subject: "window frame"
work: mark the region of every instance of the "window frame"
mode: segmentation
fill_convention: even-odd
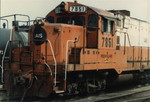
[[[114,20],[104,17],[102,17],[102,31],[103,33],[112,34],[113,36],[114,30]]]
[[[71,23],[74,25],[83,26],[85,26],[86,22],[85,21],[85,16],[77,16],[73,16],[71,19]],[[81,20],[81,17],[82,17],[83,24],[82,25],[78,24],[73,24],[73,18],[77,18],[75,19],[80,18]],[[74,21],[75,21],[75,20],[74,19]]]
[[[65,17],[64,15],[63,17],[57,17],[57,19],[56,19],[56,23],[70,24],[70,17]],[[61,19],[61,21],[65,21],[65,22],[60,22],[60,21],[58,21],[58,19]],[[65,18],[65,20],[63,20]],[[67,20],[65,21],[65,20]],[[68,21],[66,22],[66,21]]]
[[[50,23],[54,23],[55,21],[54,22],[54,17],[52,16],[50,16],[46,18],[46,22],[47,21]]]
[[[97,14],[92,14],[94,13],[88,15],[88,30],[91,31],[96,31],[98,28],[98,18],[99,18]]]

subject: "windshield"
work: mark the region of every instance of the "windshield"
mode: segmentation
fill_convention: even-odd
[[[70,24],[70,20],[69,17],[61,17],[57,18],[57,23]]]
[[[83,16],[78,16],[76,17],[72,17],[71,19],[68,17],[61,17],[57,18],[57,23],[70,24],[75,25],[84,26],[85,24],[85,17]]]
[[[81,16],[77,17],[72,17],[72,24],[75,25],[84,26],[85,24],[85,17]]]

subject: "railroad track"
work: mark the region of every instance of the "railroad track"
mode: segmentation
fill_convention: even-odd
[[[57,99],[51,100],[51,98],[43,98],[45,99],[37,98],[30,98],[23,100],[26,102],[26,101],[33,102],[31,101],[46,102],[44,101],[49,102],[75,102],[79,101],[77,102],[149,102],[150,100],[150,85],[146,85],[146,86],[137,87],[135,88],[121,91],[105,93],[104,91],[104,93],[100,93],[92,95],[84,96],[75,96],[71,98],[57,97]],[[8,98],[6,92],[4,90],[0,90],[0,102],[1,102],[11,101],[12,100]],[[15,99],[18,101],[21,99],[19,98],[20,99]],[[13,100],[14,102],[14,99]]]
[[[116,92],[110,93],[105,93],[93,96],[80,99],[79,98],[78,102],[142,102],[140,101],[145,102],[143,101],[148,102],[150,101],[150,87],[149,85],[145,85],[147,86],[144,86],[136,88],[123,91]],[[74,102],[78,100],[75,100],[72,99],[68,102]]]

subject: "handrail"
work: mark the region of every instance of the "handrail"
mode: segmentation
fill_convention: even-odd
[[[14,21],[25,22],[27,22],[27,26],[30,26],[30,23],[31,21],[29,16],[24,14],[10,14],[12,15],[1,16],[0,19],[2,19],[10,17],[14,17]],[[16,20],[16,17],[19,16],[27,17],[28,20],[27,21],[23,20],[25,21],[21,20]]]
[[[66,56],[65,69],[65,79],[64,80],[68,79],[67,78],[67,74],[68,64],[68,52],[69,46],[69,42],[75,43],[77,41],[75,40],[67,40],[66,49]]]
[[[49,65],[45,62],[45,65],[48,67],[51,74],[52,77],[52,71]]]
[[[3,76],[4,68],[3,70],[4,64],[3,66],[4,60],[8,46],[9,43],[13,41],[12,40],[8,40],[10,41],[7,41],[6,45],[2,59],[2,66],[1,64],[2,73],[1,71],[2,76],[1,74],[2,84],[3,82]],[[20,45],[20,40],[14,40],[15,43],[16,41],[19,42]]]
[[[12,17],[13,15],[14,18],[14,20],[16,20],[16,16],[24,16],[28,18],[28,21],[30,21],[30,17],[28,15],[22,14],[14,14],[10,15],[0,17],[0,19],[3,18]]]
[[[4,58],[8,47],[9,42],[12,40],[12,33],[13,29],[12,27],[10,34],[10,40],[7,41],[4,52],[2,59],[2,61],[1,65],[2,63],[1,67],[2,71],[1,74],[1,78],[2,84],[4,82],[3,77],[4,70],[3,67]]]
[[[8,46],[8,44],[11,42],[9,41],[11,40],[7,41],[6,45],[2,59],[2,63],[1,67],[2,71],[1,74],[1,78],[2,84],[4,82],[3,77],[4,69],[3,68],[3,64],[6,53]]]
[[[128,41],[130,46],[132,46],[131,43],[130,38],[128,33],[126,33],[127,35]]]
[[[49,43],[52,53],[55,65],[55,80],[54,78],[55,82],[54,80],[54,86],[56,86],[56,82],[57,78],[56,79],[57,75],[57,63],[56,59],[52,45],[50,40],[47,40]]]

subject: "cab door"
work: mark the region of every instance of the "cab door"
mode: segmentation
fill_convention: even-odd
[[[88,21],[87,34],[87,48],[98,48],[98,15],[94,14],[90,14],[88,17]]]

